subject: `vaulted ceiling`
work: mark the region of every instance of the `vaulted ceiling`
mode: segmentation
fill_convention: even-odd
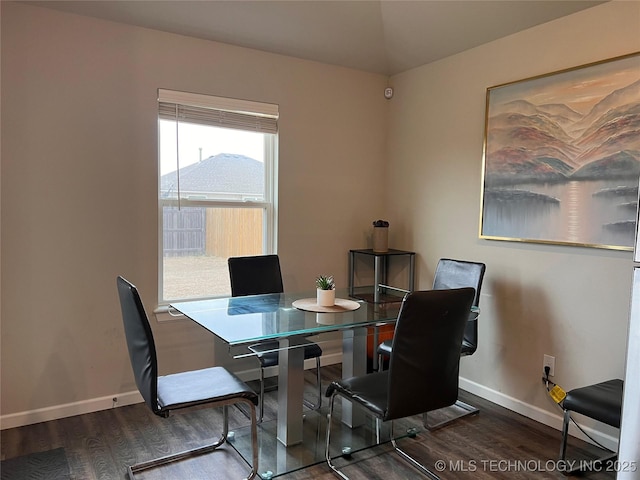
[[[428,63],[604,2],[597,0],[420,0],[416,1],[394,0],[321,0],[280,1],[262,0],[219,0],[197,1],[185,0],[25,1],[31,4],[109,20],[311,60],[373,72],[391,75]]]

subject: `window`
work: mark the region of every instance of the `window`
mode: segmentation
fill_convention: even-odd
[[[275,192],[277,184],[277,129],[278,109],[276,105],[160,89],[158,97],[159,105],[158,127],[159,135],[159,273],[159,304],[177,300],[230,295],[227,259],[232,256],[274,253],[276,225]]]

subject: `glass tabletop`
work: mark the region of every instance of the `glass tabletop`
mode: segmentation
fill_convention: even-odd
[[[351,328],[372,326],[396,322],[400,302],[377,305],[354,298],[350,300],[358,303],[359,307],[354,310],[332,313],[318,313],[299,309],[292,306],[293,301],[315,298],[316,291],[309,292],[273,294],[189,301],[172,303],[170,307],[197,323],[231,346],[235,346],[296,336],[308,336]],[[348,290],[336,290],[336,298],[349,299]]]

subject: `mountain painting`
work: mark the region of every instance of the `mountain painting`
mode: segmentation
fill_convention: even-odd
[[[484,178],[480,238],[574,245],[625,250],[631,250],[634,244],[638,202],[638,182],[640,175],[640,53],[626,56],[487,89],[486,125],[484,151]]]

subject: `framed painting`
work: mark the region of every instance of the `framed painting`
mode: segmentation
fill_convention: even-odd
[[[492,87],[487,88],[480,229],[480,238],[486,239],[573,245],[624,250],[632,250],[635,235],[640,171],[640,52],[608,60]]]

